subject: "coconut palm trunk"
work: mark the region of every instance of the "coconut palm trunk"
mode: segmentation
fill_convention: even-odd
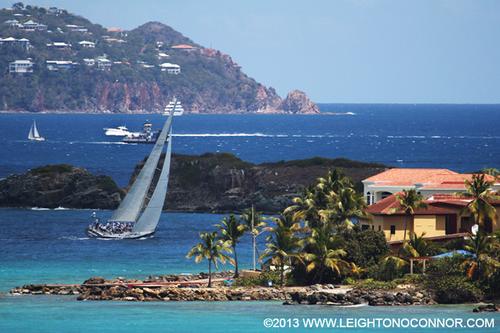
[[[239,276],[238,258],[237,255],[236,247],[234,244],[232,247],[234,255],[234,259],[235,271],[234,278],[238,278]]]
[[[208,260],[208,274],[209,272],[208,281],[208,288],[211,288],[212,286],[212,275],[211,270],[212,264],[212,260],[210,260],[212,259]]]

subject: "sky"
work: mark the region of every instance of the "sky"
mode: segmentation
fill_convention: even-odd
[[[494,0],[253,0],[148,0],[138,1],[116,0],[32,0],[24,4],[44,6],[55,6],[83,16],[106,27],[114,26],[131,29],[149,21],[158,21],[169,25],[201,45],[218,49],[230,55],[242,68],[244,72],[267,86],[273,86],[282,97],[294,89],[304,90],[315,102],[348,103],[500,103],[500,1]],[[14,1],[0,0],[1,7],[10,6]]]

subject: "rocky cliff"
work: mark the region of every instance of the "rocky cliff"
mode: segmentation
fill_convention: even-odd
[[[293,93],[284,102],[272,87],[267,87],[246,75],[230,56],[212,48],[206,48],[164,24],[157,22],[149,22],[132,30],[107,29],[86,19],[63,10],[51,11],[41,7],[16,5],[13,9],[0,9],[0,38],[12,37],[15,41],[0,44],[0,110],[21,111],[110,112],[114,113],[145,112],[161,112],[174,95],[181,100],[187,113],[246,113],[250,112],[283,113],[313,113],[318,111],[314,103],[305,100],[303,94],[296,98],[297,93]],[[33,63],[32,73],[9,73],[9,63],[19,59],[30,59]],[[21,27],[29,19],[45,26],[47,30],[27,31]],[[180,73],[174,74],[161,69],[160,65],[165,63],[180,65]],[[55,70],[49,70],[46,61],[65,60],[65,65]],[[100,66],[99,59],[107,59],[109,67]],[[81,41],[93,42],[93,47],[83,47]],[[54,42],[66,44],[55,47]]]
[[[254,164],[243,161],[233,155],[224,153],[213,154],[209,153],[200,156],[174,155],[172,161],[169,188],[165,209],[172,210],[214,212],[240,211],[254,205],[260,210],[272,213],[279,212],[291,204],[291,198],[300,195],[303,189],[314,182],[316,178],[324,176],[328,171],[334,168],[340,169],[356,183],[358,189],[362,189],[360,181],[365,178],[385,170],[385,166],[379,164],[365,163],[341,159],[314,158],[310,159],[275,163]],[[137,166],[131,179],[131,183],[142,167],[142,163]]]
[[[304,188],[314,182],[316,178],[323,176],[331,169],[336,168],[340,169],[356,183],[361,190],[360,180],[385,170],[385,165],[357,162],[344,159],[332,159],[316,158],[304,160],[261,164],[254,164],[243,161],[231,154],[219,153],[197,156],[173,155],[168,193],[165,208],[170,210],[210,212],[237,212],[254,205],[260,210],[271,213],[279,212],[290,204],[292,198],[299,195]],[[86,170],[65,165],[54,165],[33,169],[22,175],[12,175],[0,181],[0,206],[23,207],[42,207],[95,208],[112,209],[118,206],[123,193],[109,177],[92,175]],[[139,163],[130,179],[132,183],[143,164]]]
[[[21,175],[12,175],[0,181],[0,206],[15,207],[36,207],[55,208],[59,207],[76,208],[95,208],[108,209],[115,208],[119,203],[124,192],[120,189],[110,177],[93,175],[86,170],[68,165],[51,165],[33,169]]]

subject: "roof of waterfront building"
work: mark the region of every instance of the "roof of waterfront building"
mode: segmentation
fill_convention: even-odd
[[[418,187],[419,190],[429,190],[442,189],[455,190],[453,189],[461,190],[465,188],[465,181],[471,181],[473,174],[461,174],[448,169],[406,168],[393,168],[363,180],[363,182],[371,185],[382,186],[395,186],[399,187],[404,186],[413,186]],[[498,182],[493,176],[485,174],[485,180],[493,182]]]

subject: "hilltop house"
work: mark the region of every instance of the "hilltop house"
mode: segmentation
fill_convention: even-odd
[[[97,67],[98,69],[104,71],[108,71],[111,69],[112,63],[111,61],[104,57],[99,57],[96,59]]]
[[[179,45],[174,45],[170,47],[171,49],[178,50],[191,51],[197,49],[194,46],[186,44],[177,44]]]
[[[91,67],[95,66],[96,61],[94,60],[96,59],[88,58],[84,58],[83,61],[86,66]]]
[[[57,16],[63,14],[65,10],[57,8],[58,7],[51,7],[47,9],[47,13],[51,15],[55,15]]]
[[[69,60],[47,60],[46,63],[47,69],[50,71],[60,71],[69,70],[77,66],[77,63],[75,63]]]
[[[12,62],[9,63],[9,73],[32,73],[33,71],[33,67],[34,63],[29,59],[25,59],[27,60],[16,60]]]
[[[86,48],[95,48],[95,43],[93,42],[83,40],[78,43],[81,47]]]
[[[29,49],[31,46],[29,39],[24,38],[18,39],[17,39],[13,37],[8,37],[6,38],[0,38],[0,45],[5,46],[19,46],[26,49]]]
[[[88,29],[83,26],[76,25],[70,24],[66,24],[68,25],[65,25],[67,31],[72,32],[88,33]]]
[[[374,204],[391,195],[409,189],[415,189],[425,197],[429,197],[434,194],[450,194],[466,191],[465,181],[472,179],[472,174],[460,174],[451,170],[445,169],[430,169],[408,168],[393,168],[368,178],[362,181],[364,188],[364,195],[368,204]],[[493,177],[486,175],[487,180],[495,182],[493,186],[492,190],[500,190],[500,182]]]
[[[179,65],[170,63],[163,63],[159,65],[161,71],[166,72],[169,74],[172,74],[176,75],[180,74],[181,70],[181,68]]]
[[[432,196],[425,200],[427,207],[418,209],[410,216],[406,216],[400,205],[396,194],[393,194],[368,207],[366,211],[372,215],[372,220],[362,220],[360,223],[362,229],[370,229],[384,232],[386,238],[390,244],[401,244],[404,238],[405,224],[407,232],[406,239],[412,234],[420,236],[424,234],[426,238],[433,240],[446,240],[450,238],[462,237],[463,233],[470,232],[474,222],[470,214],[464,210],[471,199],[457,194],[437,194]],[[494,199],[489,203],[494,206],[497,212],[496,220],[490,221],[486,221],[484,228],[485,232],[493,232],[500,229],[500,199]]]
[[[7,25],[12,28],[18,27],[20,25],[18,20],[14,19],[9,19],[11,20],[7,20],[3,23],[6,25]]]
[[[71,44],[63,42],[54,42],[46,44],[46,46],[54,49],[63,50],[70,50],[72,46]]]
[[[45,31],[47,30],[47,26],[43,24],[38,23],[32,20],[28,20],[28,21],[21,24],[17,25],[17,28],[20,30],[31,32],[38,31]]]

